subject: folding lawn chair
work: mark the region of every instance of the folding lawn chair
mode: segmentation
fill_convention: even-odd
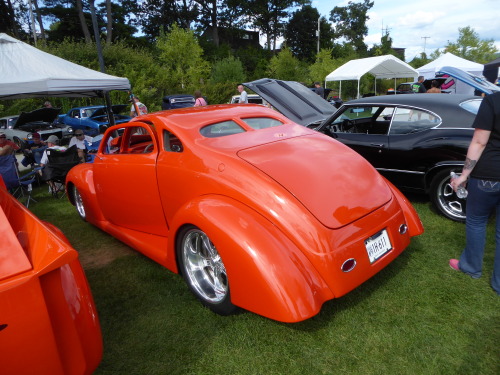
[[[65,195],[65,183],[66,177],[70,169],[81,162],[76,145],[75,145],[63,151],[49,148],[46,150],[48,161],[44,167],[42,177],[49,184],[53,196],[58,198],[58,193],[62,192],[61,197]]]
[[[37,179],[38,174],[38,170],[34,170],[24,175],[20,176],[17,168],[15,155],[11,154],[12,155],[6,155],[0,156],[0,173],[9,192],[20,201],[23,200],[26,207],[29,207],[30,201],[37,202],[32,197],[32,186]]]

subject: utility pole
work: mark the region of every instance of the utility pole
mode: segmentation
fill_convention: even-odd
[[[318,19],[318,24],[316,33],[317,37],[317,53],[319,53],[320,47],[320,23],[321,15]]]
[[[426,37],[422,37],[420,38],[424,39],[424,54],[426,57],[426,40],[430,38],[429,36],[424,36]]]

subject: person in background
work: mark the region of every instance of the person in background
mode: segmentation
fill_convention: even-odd
[[[139,115],[144,115],[148,113],[148,110],[146,106],[138,100],[140,99],[135,96],[131,100],[132,103],[130,111],[130,117],[134,117],[138,116],[136,113],[136,109],[135,107],[137,106],[139,110]]]
[[[44,108],[53,108],[53,107],[50,101],[45,101],[43,105]]]
[[[82,161],[83,162],[85,162],[85,155],[87,150],[92,143],[93,140],[92,137],[85,135],[81,129],[79,129],[75,131],[75,132],[69,143],[68,147],[72,147],[75,144],[78,150],[78,155]]]
[[[320,97],[324,99],[324,93],[325,93],[324,89],[321,85],[320,82],[315,82],[315,90],[316,94],[320,96]]]
[[[201,93],[202,92],[198,90],[194,92],[195,102],[194,107],[201,106],[206,106],[207,104],[206,100],[203,97]]]
[[[22,166],[28,167],[29,165],[33,166],[35,164],[40,164],[41,158],[44,151],[47,147],[46,143],[42,140],[40,134],[35,132],[33,135],[33,143],[26,146],[23,150],[24,157],[21,162]]]
[[[439,86],[438,82],[435,80],[434,79],[431,83],[431,87],[428,91],[427,89],[427,93],[441,93],[441,89],[437,87]]]
[[[415,93],[426,93],[426,90],[424,84],[423,86],[424,79],[425,81],[424,76],[419,76],[418,79],[418,81],[412,85],[412,91]]]
[[[0,132],[0,147],[6,150],[7,150],[7,147],[10,151],[10,153],[14,153],[20,149],[20,147],[13,142],[9,140],[6,138],[6,134],[2,132]]]
[[[474,278],[481,278],[484,252],[486,243],[486,234],[487,224],[490,216],[496,209],[496,247],[491,285],[494,291],[500,296],[500,92],[484,97],[472,126],[475,130],[468,151],[462,173],[458,178],[451,179],[451,186],[455,191],[466,183],[469,176],[467,203],[466,226],[466,245],[459,259],[450,259],[449,264],[452,269],[462,272]]]
[[[67,147],[61,146],[59,146],[59,139],[56,135],[53,135],[49,136],[46,142],[48,147],[44,150],[40,163],[41,166],[45,166],[48,162],[47,149],[52,149],[60,151],[65,151]]]
[[[241,84],[239,84],[237,88],[240,93],[239,103],[248,103],[248,95],[244,88],[245,87]]]

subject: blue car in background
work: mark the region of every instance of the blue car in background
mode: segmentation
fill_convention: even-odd
[[[106,108],[103,104],[98,106],[90,106],[73,108],[65,115],[60,116],[59,121],[61,123],[71,126],[74,130],[79,129],[83,130],[85,134],[93,137],[98,135],[100,126],[104,125],[108,127],[109,125],[109,120],[106,112]],[[114,116],[115,124],[124,123],[130,121],[131,117],[127,115],[120,114],[129,108],[129,105],[123,104],[119,105],[113,105],[112,108]]]

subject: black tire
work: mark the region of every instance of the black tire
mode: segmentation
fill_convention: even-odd
[[[86,221],[86,211],[84,205],[83,200],[78,190],[74,185],[72,188],[72,198],[78,213],[80,217],[83,221]]]
[[[237,307],[231,303],[231,299],[229,287],[229,283],[223,262],[215,247],[207,235],[200,229],[191,225],[183,228],[178,237],[176,247],[179,269],[184,279],[192,293],[200,300],[203,305],[220,315],[229,315],[237,311]]]
[[[451,171],[455,171],[458,175],[462,172],[460,170],[450,169],[446,169],[437,173],[432,180],[430,187],[430,197],[432,202],[439,212],[448,218],[455,221],[461,222],[465,222],[466,214],[466,199],[458,198],[456,194],[451,187],[450,182],[450,175]]]

